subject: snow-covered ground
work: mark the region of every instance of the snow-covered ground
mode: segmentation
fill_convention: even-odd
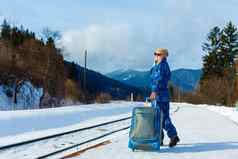
[[[234,122],[237,118],[237,113],[234,109],[230,108],[219,107],[204,105],[195,105],[183,103],[173,103],[172,106],[178,106],[181,108],[171,116],[178,130],[181,141],[177,147],[173,148],[168,148],[167,146],[163,146],[160,152],[153,152],[139,151],[133,152],[129,150],[127,146],[128,142],[128,130],[126,134],[111,139],[112,143],[89,150],[83,153],[78,157],[74,158],[87,159],[105,159],[109,158],[118,159],[155,159],[159,158],[164,159],[202,159],[206,158],[211,159],[234,159],[238,158],[238,124],[236,124],[230,119],[234,119]],[[169,142],[167,137],[165,143]],[[222,116],[226,114],[227,117]]]
[[[236,108],[224,107],[225,106],[220,107],[216,106],[206,106],[207,108],[208,109],[215,112],[227,117],[233,121],[237,123],[238,123],[238,110],[237,112]]]
[[[117,119],[121,117],[129,116],[131,111],[134,106],[142,105],[144,103],[135,103],[120,101],[110,103],[106,104],[94,104],[74,106],[70,106],[57,108],[43,109],[26,110],[8,111],[0,111],[0,123],[1,127],[0,136],[0,146],[19,141],[27,140],[33,138],[40,137],[61,132],[74,129],[88,125],[92,125],[101,121],[103,122],[112,120]]]
[[[128,130],[116,134],[105,138],[105,139],[97,141],[110,140],[112,143],[86,151],[76,158],[89,159],[105,159],[109,158],[120,159],[144,159],[163,158],[168,159],[182,158],[184,159],[189,158],[202,159],[206,158],[213,159],[232,159],[238,157],[238,124],[234,123],[238,121],[238,112],[233,108],[221,107],[205,105],[195,105],[184,103],[171,103],[171,112],[172,118],[178,130],[181,142],[177,147],[170,149],[166,146],[162,147],[161,152],[146,152],[142,151],[132,152],[127,148],[128,136]],[[1,127],[0,136],[0,146],[21,141],[44,136],[51,134],[88,126],[124,117],[130,116],[134,106],[143,106],[143,103],[137,102],[130,102],[118,101],[106,104],[95,104],[74,106],[70,106],[58,108],[35,110],[1,111],[0,112],[0,123]],[[39,153],[42,149],[38,146],[31,147],[34,151],[24,155],[27,159],[31,155]],[[7,155],[0,152],[0,158],[15,158],[16,154],[7,153]],[[72,140],[77,143],[82,137],[78,136]],[[98,136],[98,133],[90,133],[90,137],[94,137]],[[67,141],[71,138],[68,137],[63,140]],[[23,151],[19,151],[18,154],[24,154]],[[168,143],[168,139],[166,138],[165,142]],[[178,108],[178,111],[173,111]],[[36,152],[38,148],[39,152]],[[87,145],[82,146],[86,147]]]

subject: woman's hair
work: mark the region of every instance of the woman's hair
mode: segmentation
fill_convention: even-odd
[[[155,51],[155,53],[161,53],[165,55],[166,55],[167,58],[169,54],[168,52],[168,49],[162,48],[157,48]]]

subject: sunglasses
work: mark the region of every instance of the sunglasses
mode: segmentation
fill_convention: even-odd
[[[154,56],[162,56],[163,54],[158,53],[154,53]]]

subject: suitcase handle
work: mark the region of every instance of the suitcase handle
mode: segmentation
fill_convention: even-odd
[[[146,97],[145,106],[157,107],[156,106],[157,103],[155,99],[153,100],[148,97]]]

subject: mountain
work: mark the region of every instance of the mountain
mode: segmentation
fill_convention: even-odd
[[[115,79],[124,83],[138,87],[144,87],[144,86],[149,84],[149,71],[140,71],[129,69],[125,70],[117,70],[107,74],[105,75],[113,79]]]
[[[200,80],[200,78],[202,74],[202,70],[200,69],[178,69],[173,71],[172,70],[172,75],[171,80],[174,85],[179,87],[180,88],[185,91],[191,91],[195,89],[196,89],[197,85]]]
[[[143,88],[141,87],[146,87],[150,85],[150,82],[149,71],[138,71],[130,69],[126,70],[118,70],[111,72],[105,75],[111,78],[136,87]],[[200,69],[194,70],[196,69],[178,69],[171,72],[171,80],[172,84],[178,87],[184,91],[191,91],[195,89],[200,79],[202,72],[202,70]]]
[[[111,95],[113,99],[126,99],[132,92],[135,96],[135,97],[144,95],[144,92],[140,89],[135,86],[132,86],[114,79],[112,79],[102,74],[92,70],[88,69],[87,68],[86,75],[86,88],[88,92],[90,92],[91,95],[94,96],[98,93],[107,93]],[[76,67],[79,73],[77,78],[78,80],[78,85],[80,85],[82,89],[83,88],[84,70],[85,69],[81,66],[76,64]],[[64,65],[66,68],[70,67],[71,62],[64,61]]]

